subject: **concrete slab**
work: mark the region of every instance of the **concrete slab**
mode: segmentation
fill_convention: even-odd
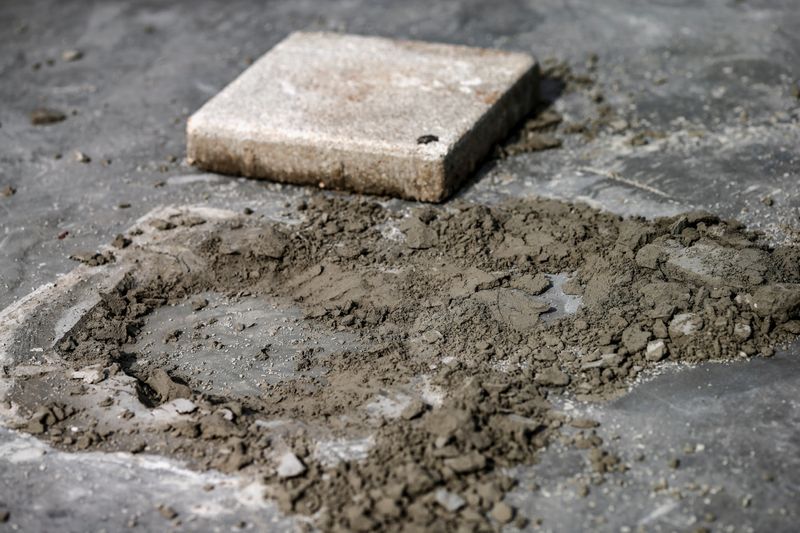
[[[526,54],[457,46],[328,33],[295,33],[288,36],[188,119],[187,152],[191,163],[208,170],[294,183],[437,202],[449,196],[511,126],[531,110],[537,98],[538,68],[536,61]]]

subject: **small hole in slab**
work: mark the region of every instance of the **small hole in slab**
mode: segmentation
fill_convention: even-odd
[[[438,136],[430,134],[426,134],[421,136],[417,138],[417,144],[428,144],[433,142],[437,142],[439,140]]]

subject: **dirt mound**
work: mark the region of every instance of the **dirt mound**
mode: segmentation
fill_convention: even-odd
[[[638,375],[663,361],[691,362],[773,355],[774,347],[800,334],[800,280],[794,247],[771,249],[735,221],[725,221],[705,212],[652,221],[622,218],[581,205],[532,198],[489,207],[463,203],[398,211],[369,200],[358,201],[320,194],[295,206],[303,216],[298,224],[282,224],[246,215],[221,225],[177,217],[156,229],[165,235],[157,253],[134,243],[115,251],[117,261],[134,260],[140,263],[66,335],[57,350],[73,368],[18,380],[10,398],[30,414],[24,427],[61,447],[85,449],[148,451],[182,458],[199,468],[242,470],[265,478],[284,511],[309,515],[325,530],[397,530],[411,527],[428,530],[490,530],[521,518],[502,499],[514,484],[503,468],[529,463],[566,422],[579,430],[574,445],[582,447],[597,473],[627,468],[604,449],[589,420],[572,421],[552,408],[547,398],[564,394],[598,402],[621,394]],[[330,351],[296,349],[294,378],[259,382],[258,393],[231,395],[207,390],[197,376],[170,365],[168,354],[133,350],[151,314],[162,307],[185,304],[192,317],[207,307],[209,290],[236,299],[255,298],[267,305],[297,306],[305,313],[303,323],[314,331],[353,334],[361,347]],[[198,320],[192,331],[172,330],[164,341],[166,353],[185,342],[228,353],[207,330],[210,321]],[[139,397],[128,401],[118,426],[98,421],[98,408],[121,407],[124,401],[110,392],[118,383],[133,383]],[[358,457],[331,460],[319,443],[339,441],[362,450]],[[109,384],[106,406],[87,399],[102,383]],[[268,362],[273,355],[268,337],[256,357]]]

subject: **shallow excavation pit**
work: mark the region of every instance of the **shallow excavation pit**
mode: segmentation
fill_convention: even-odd
[[[655,221],[622,218],[581,205],[538,199],[517,200],[491,207],[462,203],[391,211],[373,200],[318,194],[296,204],[299,219],[287,223],[201,207],[166,208],[154,211],[103,251],[75,256],[86,264],[6,310],[0,320],[0,357],[7,371],[0,381],[8,406],[2,414],[18,427],[67,450],[144,451],[178,458],[199,469],[213,468],[263,479],[285,512],[311,517],[321,529],[399,529],[409,521],[425,528],[451,529],[461,525],[488,530],[525,520],[502,500],[515,483],[505,468],[536,462],[537,452],[571,423],[597,477],[628,468],[605,448],[591,421],[574,420],[550,406],[553,394],[598,402],[624,393],[633,379],[666,361],[686,363],[765,356],[800,333],[800,256],[797,247],[770,248],[736,222],[697,212]]]

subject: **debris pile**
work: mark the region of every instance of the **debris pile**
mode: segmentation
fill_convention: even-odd
[[[193,215],[155,221],[150,230],[164,236],[158,250],[174,245],[172,255],[147,249],[128,234],[126,247],[115,249],[116,263],[133,259],[138,265],[56,345],[60,355],[72,368],[17,381],[10,398],[32,414],[23,428],[66,448],[143,451],[183,458],[196,467],[248,472],[265,480],[284,511],[312,516],[323,530],[397,530],[410,523],[426,529],[492,530],[504,524],[526,522],[503,498],[515,483],[504,468],[536,462],[537,452],[567,425],[578,432],[573,440],[597,475],[623,471],[629,466],[605,449],[592,420],[571,420],[548,401],[556,394],[600,402],[625,392],[635,378],[665,361],[692,363],[772,355],[776,347],[800,335],[800,247],[770,247],[738,223],[700,211],[658,220],[626,219],[582,205],[539,199],[516,200],[491,207],[462,203],[400,211],[375,202],[318,194],[295,205],[301,221],[285,225],[251,215],[212,225]],[[302,309],[311,329],[356,335],[362,348],[334,352],[298,351],[295,378],[261,383],[260,394],[233,396],[199,388],[192,374],[170,365],[169,354],[142,354],[131,350],[152,311],[185,301],[193,314],[206,308],[208,291]],[[367,450],[358,459],[330,461],[321,456],[320,441],[368,442]],[[116,425],[103,421],[88,396],[104,390],[110,397],[101,409],[119,410]],[[399,390],[407,398],[395,411],[368,408]],[[119,383],[134,383],[139,408],[112,394]],[[140,407],[178,413],[162,422],[134,414]],[[203,335],[174,331],[166,345],[204,341]],[[30,391],[47,383],[52,401],[41,406]],[[80,259],[101,266],[100,254]],[[269,360],[269,338],[258,356]]]

